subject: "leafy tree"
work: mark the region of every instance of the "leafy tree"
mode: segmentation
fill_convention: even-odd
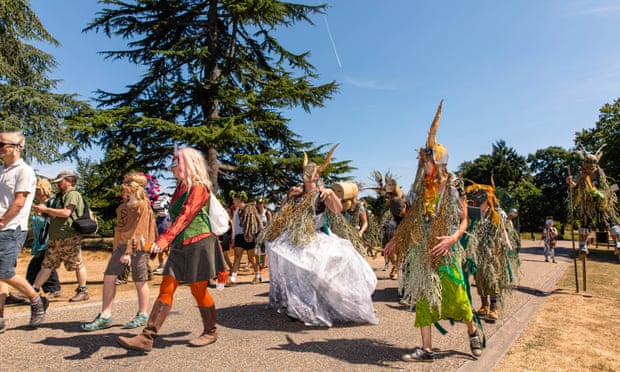
[[[523,180],[527,180],[530,176],[525,157],[518,154],[514,149],[507,146],[505,140],[500,140],[492,146],[492,153],[489,155],[482,155],[472,162],[464,162],[459,167],[459,171],[466,181],[469,180],[477,183],[486,184],[490,184],[492,177],[496,186],[510,190],[511,186],[519,183]]]
[[[325,146],[301,141],[287,126],[289,120],[282,115],[281,111],[300,106],[309,113],[312,107],[319,107],[338,90],[335,82],[312,85],[319,77],[308,60],[309,53],[294,54],[278,43],[273,34],[277,28],[292,26],[299,22],[311,22],[310,16],[324,12],[326,6],[311,6],[273,0],[247,1],[209,0],[134,1],[102,0],[106,6],[84,30],[102,32],[109,37],[121,37],[128,40],[128,49],[102,52],[107,58],[126,60],[144,67],[144,73],[138,81],[127,86],[127,90],[119,93],[98,91],[98,104],[106,110],[84,120],[92,123],[97,136],[89,136],[90,140],[104,149],[106,155],[100,166],[110,170],[107,185],[131,169],[159,172],[165,166],[172,153],[173,144],[196,147],[205,153],[212,181],[224,190],[245,190],[252,196],[258,195],[274,198],[300,180],[302,152],[306,150],[310,159],[318,163],[325,160]],[[351,171],[348,160],[331,163],[324,182],[328,183],[345,178],[337,175]]]
[[[612,103],[606,103],[601,107],[598,120],[594,128],[590,129],[585,129],[580,132],[576,133],[575,145],[578,149],[582,149],[590,153],[594,153],[604,145],[602,158],[600,160],[600,164],[609,180],[615,182],[620,182],[620,162],[616,161],[620,158],[620,97]]]
[[[533,174],[535,184],[541,191],[541,205],[544,215],[538,216],[540,220],[544,219],[546,215],[552,215],[556,221],[561,221],[565,223],[569,220],[567,215],[568,211],[568,186],[566,182],[569,167],[573,175],[578,172],[581,161],[576,153],[567,150],[561,147],[556,146],[552,146],[545,149],[541,149],[528,156],[527,161]]]
[[[75,156],[82,145],[76,138],[76,130],[62,120],[67,116],[84,114],[90,110],[88,104],[74,99],[75,95],[52,93],[59,81],[50,79],[46,76],[57,64],[54,57],[33,46],[30,42],[44,42],[55,46],[59,44],[46,29],[32,10],[28,1],[24,0],[1,1],[0,8],[0,125],[3,131],[22,131],[27,137],[25,153],[30,160],[35,159],[42,163],[48,163],[61,159],[66,155]]]
[[[546,212],[542,206],[542,202],[543,196],[541,190],[533,183],[529,181],[523,180],[511,189],[511,194],[515,199],[519,213],[519,223],[520,231],[525,232],[530,232],[541,231],[544,223],[544,217]]]

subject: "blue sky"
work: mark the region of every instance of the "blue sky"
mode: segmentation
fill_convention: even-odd
[[[573,147],[575,133],[595,126],[601,106],[620,98],[620,51],[617,40],[620,30],[620,2],[613,0],[505,0],[501,1],[332,0],[326,16],[314,17],[315,26],[300,25],[280,31],[277,36],[283,45],[294,52],[311,51],[310,59],[320,75],[319,83],[335,80],[340,84],[339,93],[322,108],[315,108],[309,115],[300,109],[284,113],[291,119],[291,128],[305,140],[317,143],[341,143],[333,156],[338,160],[350,159],[357,170],[351,174],[358,181],[369,183],[371,170],[391,171],[405,189],[412,183],[417,166],[416,149],[422,146],[439,101],[445,99],[438,138],[450,151],[449,168],[454,171],[463,162],[491,152],[493,144],[502,139],[523,156],[549,146]],[[57,58],[59,65],[50,76],[62,80],[57,91],[78,94],[88,100],[97,89],[117,92],[138,79],[141,70],[124,62],[104,60],[98,51],[124,49],[124,40],[111,40],[92,32],[85,34],[80,32],[94,17],[99,6],[95,0],[31,0],[32,8],[62,46],[42,48]],[[52,176],[65,164],[39,168],[42,174]],[[318,4],[317,0],[306,0],[307,4]]]

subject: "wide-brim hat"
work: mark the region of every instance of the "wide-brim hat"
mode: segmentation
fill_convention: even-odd
[[[69,170],[64,170],[59,173],[53,181],[52,179],[52,183],[57,183],[61,181],[67,177],[73,177],[77,178],[77,175],[73,172]]]

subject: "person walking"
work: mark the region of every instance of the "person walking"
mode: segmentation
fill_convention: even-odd
[[[63,263],[67,271],[75,271],[78,284],[73,297],[68,300],[72,302],[77,302],[89,300],[87,288],[87,270],[83,261],[81,248],[82,236],[72,228],[72,223],[85,212],[85,204],[82,194],[76,190],[77,175],[71,171],[65,170],[60,172],[52,182],[57,185],[59,191],[51,207],[40,204],[33,206],[34,212],[50,216],[49,237],[48,243],[40,271],[35,280],[34,288],[37,292],[50,277],[52,269],[56,269]]]
[[[481,300],[481,306],[477,313],[481,317],[493,322],[499,320],[500,307],[505,297],[513,288],[520,263],[515,249],[518,245],[518,241],[512,240],[518,235],[510,231],[513,227],[509,220],[507,215],[501,207],[495,192],[495,185],[473,184],[466,187],[468,203],[470,207],[479,209],[480,218],[475,219],[471,218],[471,222],[467,252],[468,256],[475,262],[476,268],[474,275],[477,292]]]
[[[116,209],[117,225],[115,229],[113,244],[114,250],[104,273],[104,280],[101,311],[93,321],[80,325],[84,331],[94,331],[112,326],[112,306],[116,291],[116,278],[130,265],[131,273],[136,288],[138,300],[138,311],[133,319],[122,325],[126,329],[135,328],[146,325],[149,296],[148,277],[150,247],[157,236],[156,223],[153,211],[146,191],[147,179],[143,173],[133,172],[124,176],[121,188],[122,204]]]
[[[0,334],[6,330],[6,323],[4,319],[4,307],[8,294],[8,285],[12,286],[28,298],[31,304],[30,327],[37,327],[42,323],[48,306],[48,300],[37,293],[23,276],[17,275],[15,271],[18,256],[22,249],[27,236],[29,214],[34,197],[36,180],[35,171],[20,157],[25,143],[25,136],[20,132],[2,132],[0,136],[0,154],[3,164],[0,168]]]
[[[554,225],[553,217],[549,216],[545,219],[545,225],[543,229],[544,253],[546,263],[550,260],[554,263],[556,263],[555,256],[555,247],[557,244],[558,232]]]
[[[215,303],[208,290],[209,279],[216,277],[218,273],[226,270],[226,264],[216,236],[211,233],[208,211],[209,197],[216,197],[212,192],[205,159],[201,152],[190,147],[179,149],[173,158],[170,168],[177,182],[170,206],[171,225],[152,245],[150,251],[153,255],[165,251],[170,252],[166,262],[159,293],[146,324],[141,333],[133,337],[119,337],[118,341],[121,346],[129,349],[147,352],[152,350],[153,342],[158,336],[160,330],[172,307],[173,296],[180,283],[189,284],[192,294],[196,301],[203,323],[203,332],[199,337],[190,341],[188,345],[196,347],[208,345],[217,341],[216,314]]]
[[[479,357],[482,353],[482,342],[478,331],[473,322],[473,313],[466,289],[461,264],[464,252],[459,240],[468,227],[467,207],[464,198],[465,194],[462,183],[455,179],[447,170],[448,152],[444,146],[437,142],[436,138],[443,100],[439,106],[429,132],[425,147],[419,150],[419,165],[410,193],[413,197],[409,210],[400,224],[393,239],[386,245],[385,252],[388,257],[393,251],[405,268],[399,283],[399,290],[403,290],[405,298],[411,299],[411,307],[415,306],[415,327],[420,329],[422,340],[422,347],[417,347],[410,353],[402,355],[401,359],[407,362],[430,362],[434,360],[431,326],[443,318],[466,323],[472,354]]]
[[[303,186],[293,186],[279,211],[275,214],[271,222],[259,234],[258,243],[265,242],[267,255],[270,260],[269,302],[267,307],[280,312],[286,312],[289,318],[298,320],[309,326],[331,327],[335,323],[375,324],[379,322],[374,309],[372,298],[377,282],[377,277],[367,261],[350,240],[342,237],[348,235],[359,239],[358,233],[342,215],[342,204],[333,189],[320,186],[320,174],[328,167],[335,145],[330,151],[324,164],[320,166],[307,160],[304,155],[303,170]]]
[[[41,265],[44,258],[49,236],[49,216],[37,213],[32,213],[32,224],[33,240],[31,250],[33,256],[28,265],[26,277],[29,283],[34,284],[37,276],[41,269]],[[36,204],[41,204],[49,207],[53,202],[51,185],[47,179],[42,178],[37,181],[36,185],[35,198]],[[61,286],[57,271],[53,269],[48,280],[40,287],[48,298],[61,296]]]
[[[237,274],[239,270],[244,250],[252,267],[254,272],[254,277],[250,284],[259,284],[262,280],[259,267],[259,257],[255,251],[256,243],[256,237],[262,227],[259,215],[254,204],[246,204],[247,197],[244,192],[234,193],[233,202],[235,209],[232,220],[232,238],[231,242],[234,250],[234,259],[233,266],[229,280],[226,282],[226,286],[236,286]]]

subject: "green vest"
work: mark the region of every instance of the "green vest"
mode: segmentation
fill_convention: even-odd
[[[198,235],[211,232],[208,217],[208,202],[207,205],[203,206],[198,213],[186,228],[174,239],[173,244],[179,244],[188,239]],[[189,193],[189,189],[170,207],[169,212],[173,222],[181,212],[182,207]]]

